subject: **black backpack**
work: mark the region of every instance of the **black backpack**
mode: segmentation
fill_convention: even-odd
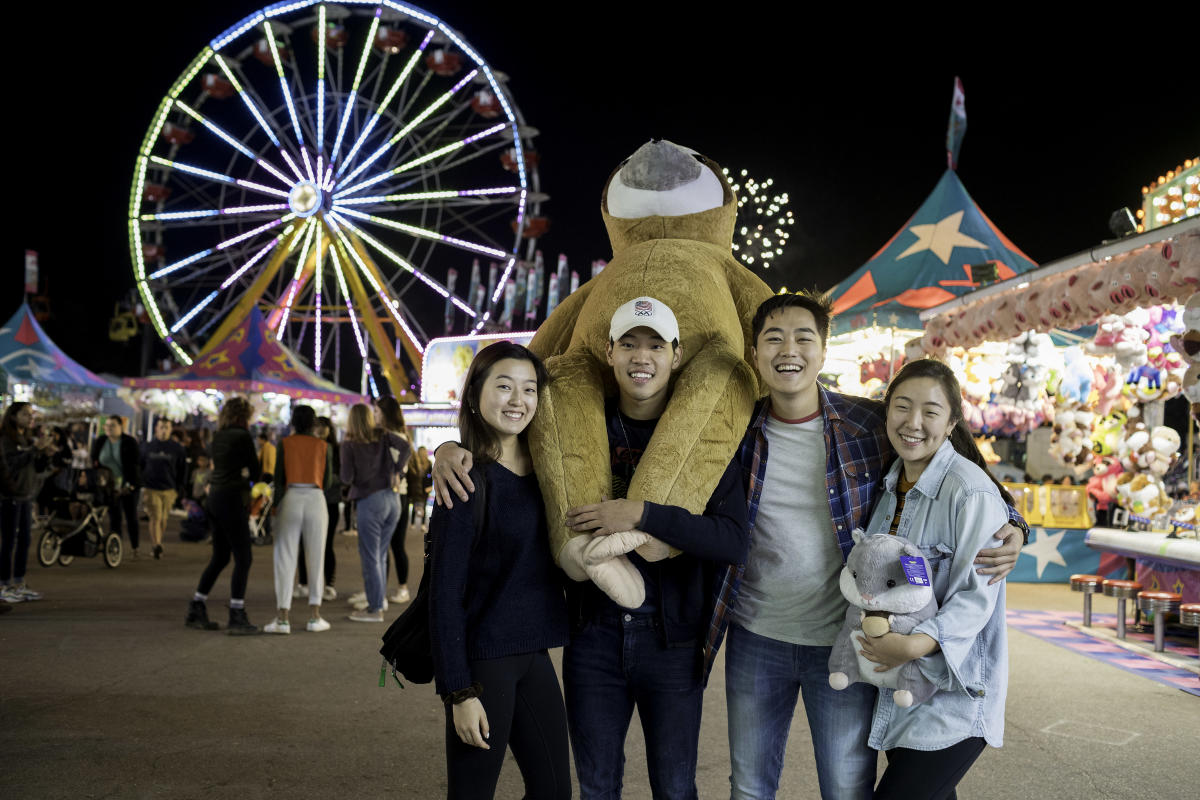
[[[393,678],[403,687],[397,675],[399,673],[412,683],[430,683],[434,675],[429,621],[429,595],[431,538],[433,529],[431,525],[424,541],[424,567],[418,589],[409,606],[390,626],[384,634],[380,651],[384,661],[380,676],[380,686],[385,686],[387,666],[391,666]],[[478,545],[486,522],[487,484],[484,467],[475,467],[468,473],[475,488],[472,499],[475,534],[472,544],[472,554]]]

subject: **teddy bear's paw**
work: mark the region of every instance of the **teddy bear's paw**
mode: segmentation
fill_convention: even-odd
[[[584,567],[601,563],[630,552],[651,540],[649,534],[636,530],[631,530],[604,536],[594,536],[583,554]]]
[[[849,684],[848,676],[843,672],[834,672],[829,675],[829,683],[832,688],[839,691],[846,689]]]
[[[596,585],[615,602],[625,608],[638,608],[645,602],[645,587],[641,575],[626,557],[620,556],[587,567],[587,574]]]
[[[569,539],[560,552],[559,559],[559,565],[571,580],[579,582],[589,580],[584,557],[585,550],[591,542],[592,536],[584,534],[575,536]]]
[[[654,562],[664,560],[670,556],[670,546],[658,539],[651,536],[646,542],[636,548],[636,552],[644,559],[649,562]]]
[[[907,690],[898,690],[893,693],[894,704],[899,707],[906,708],[911,706],[914,700],[912,692]]]

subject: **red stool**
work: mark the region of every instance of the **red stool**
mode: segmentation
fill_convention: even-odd
[[[1138,594],[1137,605],[1143,611],[1154,613],[1154,652],[1163,652],[1164,648],[1165,624],[1165,615],[1177,611],[1181,602],[1181,595],[1172,592],[1152,591],[1143,591]]]
[[[1091,627],[1092,595],[1100,590],[1103,580],[1102,576],[1091,574],[1076,574],[1071,576],[1070,581],[1072,591],[1085,593],[1083,608],[1083,626]]]
[[[1200,603],[1188,603],[1180,605],[1180,618],[1181,624],[1200,628]],[[1200,640],[1198,640],[1198,655],[1200,655]]]
[[[1122,640],[1126,638],[1126,600],[1137,597],[1143,586],[1136,581],[1127,580],[1107,579],[1102,582],[1102,590],[1104,595],[1116,598],[1118,611],[1117,620],[1117,637]]]

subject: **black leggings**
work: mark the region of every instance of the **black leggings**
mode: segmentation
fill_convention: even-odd
[[[112,532],[120,533],[122,519],[124,515],[130,546],[136,551],[139,547],[139,522],[137,516],[138,489],[118,492],[109,507],[111,516],[110,523]]]
[[[930,800],[956,800],[956,786],[981,754],[986,744],[984,739],[976,737],[966,739],[942,750],[922,751],[905,748],[896,748],[886,751],[887,767],[874,793],[874,800],[898,800],[918,797]]]
[[[243,499],[243,492],[239,487],[212,489],[207,504],[207,510],[212,519],[213,527],[212,543],[213,549],[211,560],[202,574],[197,590],[201,594],[208,595],[221,572],[229,562],[231,554],[234,560],[230,598],[240,600],[245,598],[249,572],[252,561],[252,550],[248,519],[248,508]]]
[[[507,748],[511,749],[525,784],[525,799],[530,800],[566,799],[571,797],[567,724],[564,704],[557,677],[547,651],[470,662],[471,676],[484,687],[482,701],[489,725],[488,751],[463,743],[454,729],[451,707],[446,708],[446,745],[449,799],[454,800],[473,798],[493,798]]]
[[[409,561],[405,548],[405,540],[408,527],[408,519],[410,507],[410,501],[406,495],[402,495],[400,502],[401,510],[400,517],[393,534],[390,545],[393,558],[395,562],[398,582],[402,586],[408,583]]]
[[[334,552],[334,541],[338,517],[338,502],[331,503],[327,501],[328,519],[327,534],[325,538],[324,569],[325,586],[334,586],[336,573],[336,558]],[[306,557],[300,556],[298,560],[298,582],[303,585],[308,585],[306,561]],[[301,541],[301,552],[303,552],[303,541]]]

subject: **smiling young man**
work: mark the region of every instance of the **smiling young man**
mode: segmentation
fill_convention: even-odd
[[[740,467],[734,461],[726,470],[701,516],[679,508],[626,498],[630,480],[671,395],[670,377],[682,360],[678,323],[671,309],[654,298],[641,297],[622,305],[611,318],[607,355],[619,391],[605,407],[612,477],[610,500],[568,510],[567,524],[579,534],[597,537],[637,529],[682,551],[675,557],[648,562],[635,552],[626,556],[645,584],[645,601],[637,608],[622,608],[589,580],[567,585],[570,641],[563,654],[563,679],[569,727],[582,798],[619,798],[624,769],[624,743],[635,706],[642,724],[651,792],[655,798],[696,798],[695,778],[704,683],[702,651],[723,569],[746,558],[747,511]],[[464,470],[463,451],[447,446],[440,447],[433,474],[440,503],[449,500],[449,490],[458,491]]]
[[[886,433],[882,402],[830,392],[816,381],[824,361],[831,309],[824,301],[806,294],[783,294],[762,303],[752,322],[754,363],[770,393],[757,407],[738,454],[747,481],[751,544],[745,565],[726,572],[705,651],[709,669],[728,625],[725,674],[732,773],[731,798],[773,798],[777,791],[791,722],[798,696],[802,696],[812,738],[822,798],[871,798],[876,774],[876,753],[867,744],[876,690],[862,682],[836,692],[828,684],[829,651],[845,614],[846,602],[838,589],[838,576],[852,544],[851,532],[865,522],[886,467],[893,455]],[[987,571],[1006,575],[1020,548],[1020,538],[1000,550],[980,552],[980,563],[997,565]]]

